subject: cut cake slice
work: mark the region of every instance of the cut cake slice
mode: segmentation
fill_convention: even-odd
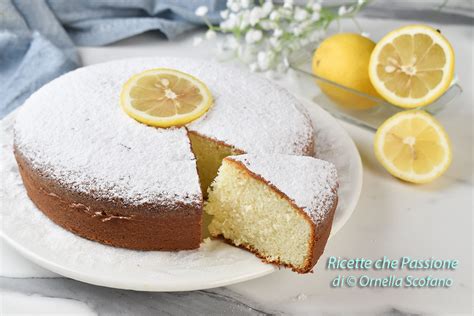
[[[211,237],[222,237],[232,244],[250,250],[264,261],[288,267],[299,273],[310,272],[322,254],[331,230],[332,222],[337,204],[337,173],[333,164],[312,157],[283,155],[244,155],[226,157],[209,191],[209,198],[204,211],[213,216],[209,229]]]

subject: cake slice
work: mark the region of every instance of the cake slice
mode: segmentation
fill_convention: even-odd
[[[230,156],[225,158],[209,191],[209,198],[204,210],[213,217],[208,229],[212,237],[222,237],[232,244],[249,250],[266,262],[286,266],[299,273],[310,272],[322,254],[331,230],[332,222],[337,203],[337,173],[333,164],[312,157],[283,155],[246,155]]]

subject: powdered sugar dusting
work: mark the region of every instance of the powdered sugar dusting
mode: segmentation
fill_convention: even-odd
[[[312,219],[315,223],[319,223],[324,220],[333,206],[337,193],[337,174],[335,166],[331,163],[326,161],[310,157],[302,156],[278,155],[261,155],[245,154],[247,155],[233,156],[228,158],[242,163],[252,172],[260,176],[273,185],[292,200],[296,205],[304,210]]]
[[[173,68],[191,74],[205,83],[211,91],[215,103],[204,116],[185,127],[190,130],[233,146],[248,153],[280,153],[301,155],[305,153],[308,145],[313,139],[313,128],[306,111],[299,101],[286,90],[264,78],[232,66],[196,59],[168,57],[164,58],[150,58],[128,59],[87,67],[88,70],[99,75],[106,72],[121,85],[125,80],[120,79],[153,68]]]
[[[105,198],[119,198],[133,204],[152,202],[166,203],[170,201],[194,202],[201,198],[194,157],[184,128],[160,129],[149,127],[137,122],[124,114],[119,105],[119,97],[122,85],[133,75],[147,69],[163,67],[174,68],[191,74],[199,78],[209,86],[216,103],[203,118],[189,125],[188,129],[229,144],[247,152],[258,152],[303,154],[313,135],[310,119],[298,109],[300,103],[287,92],[264,79],[233,68],[199,60],[176,58],[143,58],[118,61],[82,68],[67,74],[46,85],[28,99],[18,115],[15,127],[15,142],[18,150],[38,169],[47,171],[51,177],[80,192],[92,192]]]
[[[191,64],[184,69],[191,72],[208,84],[215,99],[215,106],[205,117],[191,124],[188,128],[203,135],[222,141],[248,153],[279,153],[301,155],[306,153],[308,144],[312,141],[313,133],[310,119],[306,114],[299,101],[285,90],[264,78],[232,67],[226,67],[213,63],[206,63],[197,67]]]
[[[17,148],[35,168],[46,171],[48,175],[79,192],[92,192],[102,198],[119,198],[133,204],[139,204],[148,202],[161,203],[168,203],[171,199],[191,203],[199,200],[201,196],[195,161],[185,129],[159,129],[146,126],[137,122],[124,114],[119,105],[119,96],[122,85],[134,72],[130,69],[109,66],[85,68],[69,73],[43,87],[29,98],[18,114],[15,126],[15,141]]]

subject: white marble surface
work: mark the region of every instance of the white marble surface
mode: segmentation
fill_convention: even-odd
[[[262,278],[222,288],[202,291],[174,293],[145,293],[97,287],[61,277],[30,263],[1,240],[0,292],[0,315],[38,313],[72,315],[153,315],[162,314],[185,315],[193,314],[212,315],[283,314],[326,315],[353,314],[368,315],[453,314],[471,314],[473,306],[472,273],[473,181],[473,26],[435,25],[452,41],[457,57],[457,74],[465,93],[439,117],[452,139],[454,154],[453,164],[445,176],[432,184],[417,186],[398,181],[388,175],[375,159],[372,149],[373,133],[342,122],[356,143],[364,164],[364,183],[359,204],[351,219],[327,245],[326,250],[313,274],[299,275],[283,270]],[[385,255],[393,259],[405,256],[423,259],[431,257],[460,260],[459,268],[454,271],[412,273],[421,276],[429,274],[435,277],[451,277],[455,283],[448,289],[330,288],[330,281],[338,274],[345,275],[358,274],[347,271],[332,271],[324,269],[328,256],[377,259]],[[196,48],[192,46],[192,34],[173,42],[165,41],[155,34],[146,34],[105,47],[81,47],[80,52],[84,65],[128,57],[168,55],[179,56],[212,57],[208,44]],[[376,20],[360,19],[362,26],[376,39],[395,27],[409,23],[404,21]],[[368,271],[369,276],[384,276],[392,273]],[[396,275],[403,276],[406,272],[394,271]]]

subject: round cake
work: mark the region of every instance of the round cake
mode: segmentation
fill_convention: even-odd
[[[58,225],[83,237],[113,246],[144,250],[170,250],[193,249],[199,247],[201,235],[203,198],[222,161],[226,156],[245,153],[263,153],[299,155],[314,155],[313,131],[310,120],[297,100],[285,90],[260,77],[238,69],[206,61],[177,58],[143,58],[117,61],[81,68],[60,77],[45,85],[30,97],[19,111],[15,125],[14,151],[28,195],[41,211]],[[204,116],[184,127],[163,129],[147,126],[136,121],[123,112],[119,105],[120,90],[127,79],[144,70],[161,67],[173,68],[200,78],[209,88],[214,98],[214,104]]]

